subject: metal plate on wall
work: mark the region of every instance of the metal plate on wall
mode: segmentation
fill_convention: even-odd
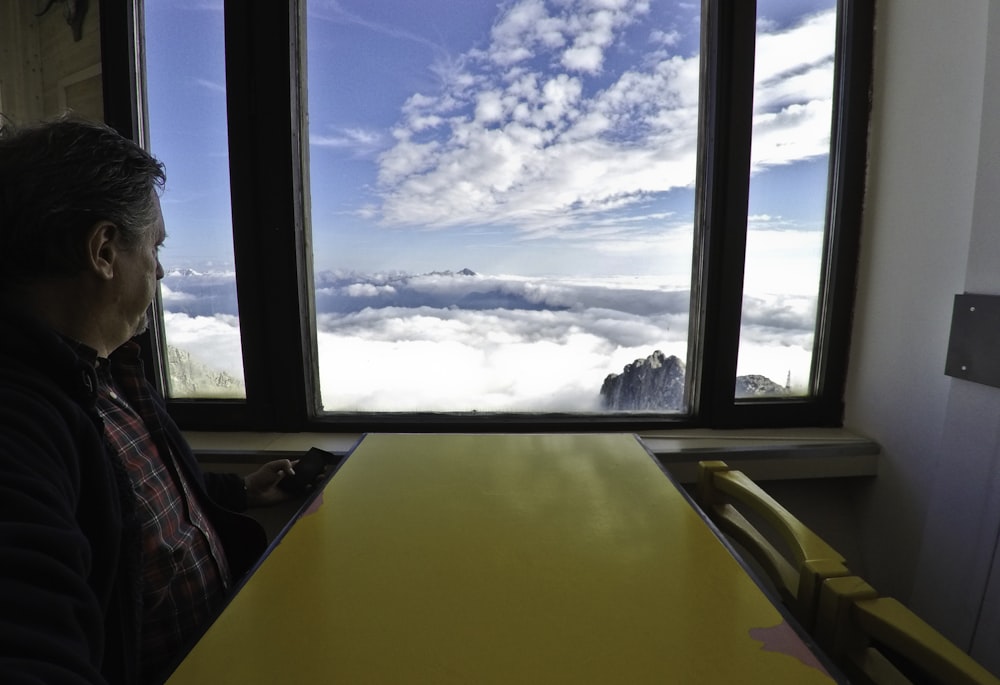
[[[961,294],[955,296],[945,372],[949,376],[1000,388],[1000,295]]]

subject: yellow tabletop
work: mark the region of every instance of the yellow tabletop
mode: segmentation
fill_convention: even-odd
[[[501,683],[505,685],[535,683],[809,684],[834,682],[772,604],[635,437],[627,434],[543,435],[418,435],[372,434],[363,439],[302,518],[289,531],[167,682],[171,685],[354,683]]]

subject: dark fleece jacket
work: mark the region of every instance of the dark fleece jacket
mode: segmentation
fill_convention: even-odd
[[[142,674],[138,661],[141,606],[141,531],[134,515],[134,496],[123,465],[104,440],[102,423],[95,410],[97,379],[93,365],[79,356],[60,336],[30,319],[0,307],[0,683],[9,684],[107,683],[114,685],[147,682],[154,674]],[[238,578],[248,571],[266,547],[264,531],[251,519],[231,511],[245,508],[245,494],[239,476],[202,473],[190,449],[156,392],[156,413],[168,445],[157,445],[172,451],[220,535],[234,576]]]

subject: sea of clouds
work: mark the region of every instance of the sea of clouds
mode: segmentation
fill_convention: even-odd
[[[368,274],[323,272],[315,279],[316,325],[322,400],[327,411],[521,411],[584,412],[601,410],[599,391],[605,376],[657,350],[687,358],[689,291],[661,287],[650,279],[628,278],[586,279],[532,278],[464,272]],[[161,286],[168,343],[187,350],[197,361],[243,378],[234,274],[179,270],[168,273]],[[767,300],[748,298],[745,308],[740,374],[758,373],[783,385],[790,374],[793,386],[807,383],[810,363],[816,298],[788,296]]]

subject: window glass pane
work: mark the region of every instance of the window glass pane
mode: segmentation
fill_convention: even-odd
[[[160,0],[145,3],[146,91],[151,152],[166,164],[167,184],[160,203],[169,235],[160,256],[166,274],[161,283],[169,395],[175,398],[198,397],[244,398],[245,394],[235,275],[230,194],[226,99],[223,8],[221,1],[192,3],[185,0]]]
[[[736,397],[809,395],[821,268],[827,194],[836,29],[836,0],[759,0],[756,44],[753,134],[746,261]]]
[[[687,351],[698,118],[700,6],[689,2],[522,0],[462,2],[460,11],[454,0],[312,0],[308,6],[310,165],[320,384],[325,411],[573,412],[686,410],[683,373]]]

